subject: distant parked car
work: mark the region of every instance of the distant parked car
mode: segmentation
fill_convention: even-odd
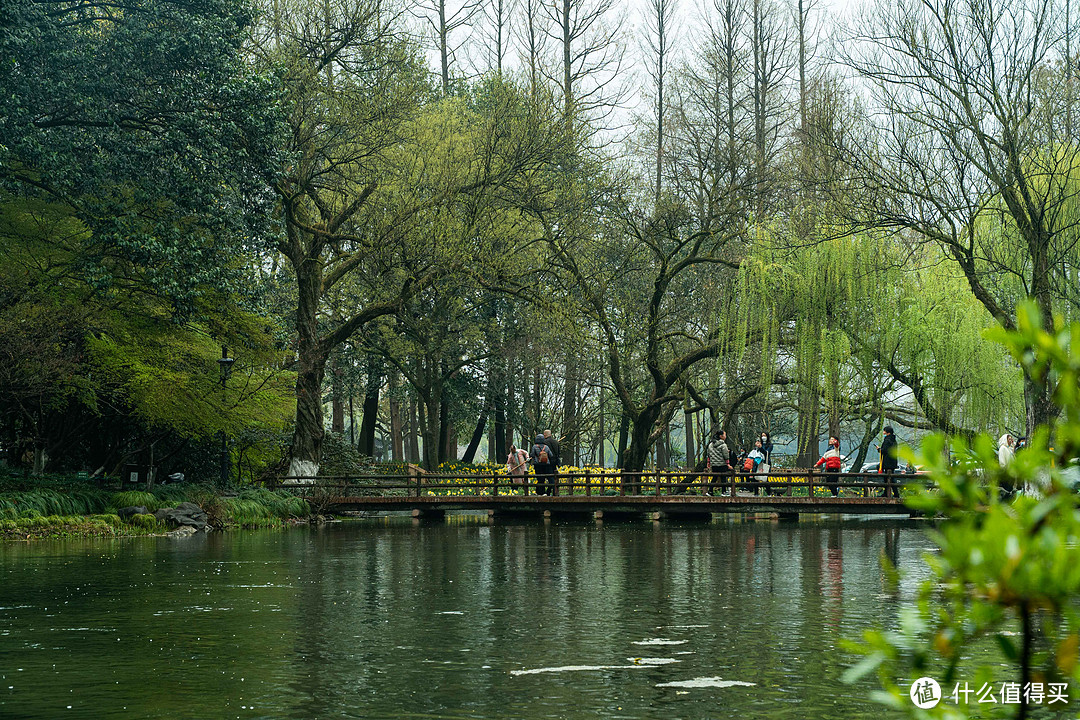
[[[871,463],[864,463],[861,468],[860,472],[865,473],[877,473],[878,471],[879,465],[876,461]]]
[[[1061,470],[1061,474],[1063,481],[1075,491],[1080,491],[1080,460],[1074,458],[1072,462]]]

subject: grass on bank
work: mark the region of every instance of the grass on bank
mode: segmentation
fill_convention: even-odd
[[[61,479],[16,479],[9,477],[0,479],[0,537],[12,538],[111,535],[144,535],[164,533],[170,528],[151,514],[135,515],[122,520],[117,513],[120,508],[143,505],[149,513],[185,502],[195,503],[207,513],[210,525],[216,529],[240,527],[244,528],[275,527],[312,515],[307,502],[285,490],[272,491],[260,488],[246,488],[235,494],[223,494],[206,485],[175,485],[159,486],[147,491],[133,490],[117,492]]]

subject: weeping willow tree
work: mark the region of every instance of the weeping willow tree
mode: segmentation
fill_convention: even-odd
[[[1016,329],[1016,299],[1030,296],[1038,305],[1044,326],[1051,327],[1055,314],[1074,317],[1077,310],[1080,218],[1076,208],[1080,186],[1080,144],[1064,121],[1071,117],[1071,69],[1055,61],[1066,52],[1059,0],[882,0],[861,17],[845,60],[863,79],[870,110],[848,135],[830,139],[831,156],[857,191],[850,195],[851,220],[860,226],[893,229],[933,248],[962,275],[969,291],[1004,330]],[[1052,389],[1025,374],[1026,431],[1051,421],[1058,411],[1051,400]]]
[[[751,254],[740,266],[738,318],[726,318],[746,329],[733,337],[760,337],[757,347],[729,348],[729,352],[759,352],[761,393],[776,395],[778,380],[795,387],[775,407],[797,411],[802,400],[815,397],[820,404],[809,409],[816,421],[798,424],[799,447],[816,450],[818,414],[826,415],[829,435],[841,436],[845,423],[854,419],[864,423],[860,460],[874,428],[887,421],[913,428],[940,429],[953,434],[970,435],[973,428],[1014,427],[1022,417],[1023,385],[1019,369],[982,337],[995,320],[968,289],[963,275],[933,252],[908,246],[896,235],[853,233],[795,249],[789,239],[779,234],[761,234]]]

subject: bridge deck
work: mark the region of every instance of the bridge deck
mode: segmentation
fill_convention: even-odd
[[[509,513],[585,513],[589,512],[694,514],[717,513],[781,513],[910,514],[911,510],[895,497],[899,484],[916,479],[911,476],[885,476],[874,474],[826,474],[792,470],[766,476],[680,472],[635,473],[614,471],[564,473],[552,478],[512,478],[500,473],[439,475],[416,472],[407,475],[290,479],[285,484],[300,488],[312,503],[331,512],[412,510],[419,513],[437,514],[450,510],[485,510]],[[887,481],[894,497],[884,497]]]
[[[561,497],[539,496],[475,496],[365,497],[333,497],[327,506],[330,511],[381,511],[404,510],[435,511],[464,510],[491,510],[496,512],[533,513],[579,513],[601,511],[613,513],[664,512],[674,514],[718,513],[784,513],[910,514],[911,510],[900,501],[892,498],[830,497],[781,497],[738,495],[734,497],[682,496],[586,496],[580,495]]]

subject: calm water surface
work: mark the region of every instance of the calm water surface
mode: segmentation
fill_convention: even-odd
[[[181,540],[150,538],[0,544],[0,718],[693,718],[882,718],[890,715],[867,699],[872,685],[843,686],[837,678],[853,660],[837,648],[841,637],[854,637],[876,621],[893,622],[899,601],[888,594],[878,558],[883,552],[912,576],[901,591],[905,598],[925,572],[920,557],[930,546],[921,526],[892,521],[802,522],[795,524],[719,521],[710,525],[639,524],[488,524],[475,518],[451,517],[445,524],[421,525],[395,518],[296,530],[217,534]]]

